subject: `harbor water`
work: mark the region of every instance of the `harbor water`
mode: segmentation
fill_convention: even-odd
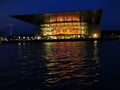
[[[120,41],[118,40],[112,40],[110,41],[85,41],[59,42],[55,42],[23,43],[10,43],[0,44],[0,90],[62,90],[60,89],[67,90],[96,90],[101,89],[99,90],[106,89],[120,89],[120,57]]]

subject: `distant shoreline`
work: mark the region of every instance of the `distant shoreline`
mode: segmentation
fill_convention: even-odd
[[[70,41],[68,42],[73,41],[97,41],[95,40],[99,41],[103,41],[116,40],[120,40],[120,38],[95,38],[97,39],[91,38],[87,39],[81,38],[83,39],[59,39],[55,40],[57,39],[51,40],[24,40],[23,41],[21,40],[22,41],[18,40],[14,41],[16,40],[12,41],[1,41],[0,43],[29,43],[36,42],[34,43],[41,42],[66,42]]]

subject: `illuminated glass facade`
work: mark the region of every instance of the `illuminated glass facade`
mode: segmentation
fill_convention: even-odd
[[[89,10],[87,11],[80,11],[64,12],[49,13],[43,14],[28,15],[12,16],[14,17],[28,22],[31,23],[38,25],[38,28],[35,29],[35,35],[36,39],[65,39],[69,39],[90,38],[100,38],[100,25],[101,10]]]
[[[63,39],[76,38],[80,38],[80,36],[84,37],[88,34],[87,31],[88,27],[87,26],[87,22],[80,22],[79,12],[71,13],[66,12],[64,13],[59,13],[48,15],[50,14],[45,14],[45,17],[44,17],[46,21],[46,23],[40,24],[40,31],[41,31],[43,36],[44,36],[48,39]]]

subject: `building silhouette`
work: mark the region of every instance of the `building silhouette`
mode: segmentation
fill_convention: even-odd
[[[39,26],[36,28],[35,29],[35,34],[34,32],[35,37],[37,40],[42,39],[48,40],[55,39],[72,39],[87,38],[99,38],[101,37],[100,22],[102,11],[103,10],[87,10],[83,11],[75,11],[59,12],[49,13],[39,14],[23,15],[16,15],[11,17],[13,17],[24,21],[30,23],[37,25]]]

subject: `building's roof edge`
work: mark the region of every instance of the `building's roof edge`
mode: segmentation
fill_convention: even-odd
[[[69,10],[57,11],[45,12],[40,13],[36,13],[30,14],[32,13],[24,14],[19,15],[21,14],[17,15],[10,15],[11,17],[24,15],[35,15],[40,14],[38,15],[45,14],[51,14],[58,13],[71,12],[87,12],[94,11],[98,11],[102,12],[104,10],[100,9],[90,9],[88,10]]]

